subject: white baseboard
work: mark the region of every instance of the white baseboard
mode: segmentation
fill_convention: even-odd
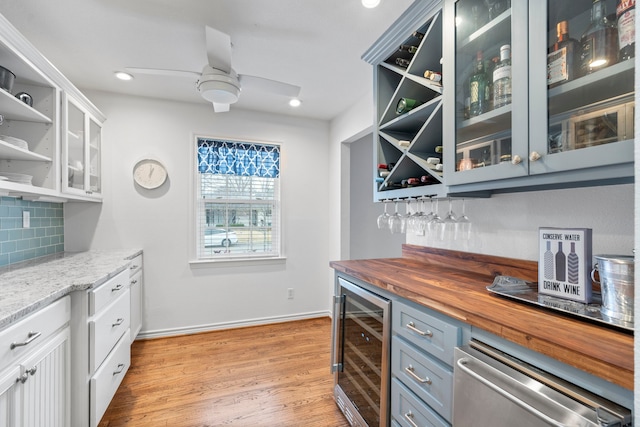
[[[149,331],[143,330],[137,335],[136,340],[149,339],[157,338],[192,334],[211,331],[237,328],[251,326],[263,325],[315,318],[324,317],[331,317],[330,311],[320,311],[290,315],[245,320],[187,327],[156,330]]]

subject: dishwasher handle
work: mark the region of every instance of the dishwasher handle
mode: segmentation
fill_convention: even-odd
[[[528,404],[519,398],[511,394],[487,378],[492,376],[491,372],[486,372],[481,375],[472,369],[473,359],[462,357],[457,362],[457,367],[470,376],[504,397],[528,412],[550,424],[557,427],[565,427],[561,423],[545,414],[536,408]]]

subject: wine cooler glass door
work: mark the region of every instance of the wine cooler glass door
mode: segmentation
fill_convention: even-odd
[[[390,302],[339,278],[340,286],[340,294],[344,302],[343,316],[341,325],[343,346],[342,351],[342,369],[337,372],[337,386],[369,427],[387,425],[388,420],[388,354]]]

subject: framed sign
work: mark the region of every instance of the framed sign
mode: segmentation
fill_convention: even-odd
[[[592,259],[592,230],[587,228],[539,228],[539,239],[538,290],[539,294],[544,294],[585,303],[591,302],[592,289],[590,276]]]

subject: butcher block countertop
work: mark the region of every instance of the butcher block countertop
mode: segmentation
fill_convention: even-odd
[[[496,275],[506,275],[537,282],[537,262],[409,245],[404,244],[401,258],[336,261],[329,263],[332,268],[434,310],[582,370],[633,391],[634,338],[632,332],[599,325],[541,307],[505,298],[487,291],[486,287],[492,283]]]

